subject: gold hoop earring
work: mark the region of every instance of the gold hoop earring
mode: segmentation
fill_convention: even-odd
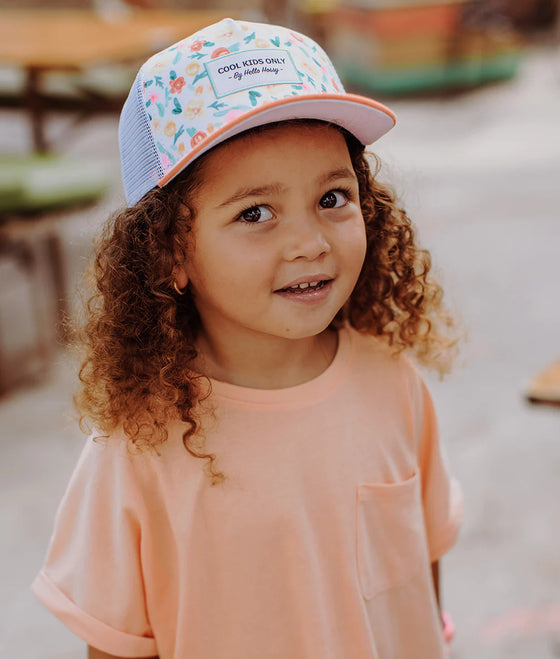
[[[173,284],[173,286],[178,295],[184,295],[185,293],[185,291],[180,289],[178,286],[176,281],[174,281]]]

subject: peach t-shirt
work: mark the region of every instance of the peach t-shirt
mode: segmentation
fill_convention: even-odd
[[[223,485],[211,487],[202,460],[190,456],[181,442],[182,425],[171,425],[168,441],[158,448],[160,455],[128,453],[123,437],[112,437],[104,444],[88,439],[59,510],[46,562],[32,586],[37,597],[76,634],[91,645],[111,654],[134,657],[158,655],[163,659],[433,659],[445,656],[429,565],[454,545],[461,518],[461,495],[455,482],[449,477],[438,441],[433,406],[422,380],[406,358],[393,356],[375,339],[344,328],[334,361],[322,375],[307,383],[281,390],[253,390],[215,381],[203,425],[208,448],[217,455],[217,467],[229,477]]]

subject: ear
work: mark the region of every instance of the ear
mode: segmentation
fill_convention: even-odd
[[[178,287],[181,290],[187,287],[189,280],[186,271],[185,266],[177,264],[173,269],[173,276]]]

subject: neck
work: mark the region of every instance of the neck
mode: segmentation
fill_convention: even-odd
[[[325,371],[332,361],[336,353],[338,342],[337,334],[330,330],[326,330],[319,335],[302,339],[286,339],[271,337],[253,337],[250,342],[229,344],[224,340],[214,341],[207,335],[202,336],[197,345],[199,356],[193,365],[195,370],[213,379],[244,387],[262,389],[273,389],[291,387],[313,379]]]

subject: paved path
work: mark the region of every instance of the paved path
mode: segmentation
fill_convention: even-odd
[[[442,99],[391,102],[399,117],[399,126],[377,148],[387,164],[385,176],[393,180],[417,224],[422,242],[430,247],[450,305],[457,310],[468,338],[455,373],[442,383],[430,378],[450,459],[466,493],[466,519],[459,544],[443,562],[444,602],[454,615],[458,629],[453,656],[459,659],[550,659],[560,656],[560,409],[527,406],[522,396],[526,379],[560,354],[560,311],[558,287],[560,275],[560,54],[550,49],[532,50],[518,78],[509,82]],[[84,656],[82,645],[34,601],[27,588],[41,562],[57,505],[82,443],[69,414],[73,378],[67,355],[61,354],[50,383],[11,395],[0,404],[0,440],[2,444],[0,513],[3,539],[0,550],[0,657],[23,659],[77,659]],[[74,274],[81,270],[91,236],[103,216],[121,197],[117,186],[102,207],[79,216],[67,231],[69,267]],[[114,142],[115,121],[105,119],[93,122],[68,146],[71,151],[86,149],[108,154],[108,166],[118,172]],[[1,113],[0,138],[7,146],[20,144],[26,126],[17,114]]]

